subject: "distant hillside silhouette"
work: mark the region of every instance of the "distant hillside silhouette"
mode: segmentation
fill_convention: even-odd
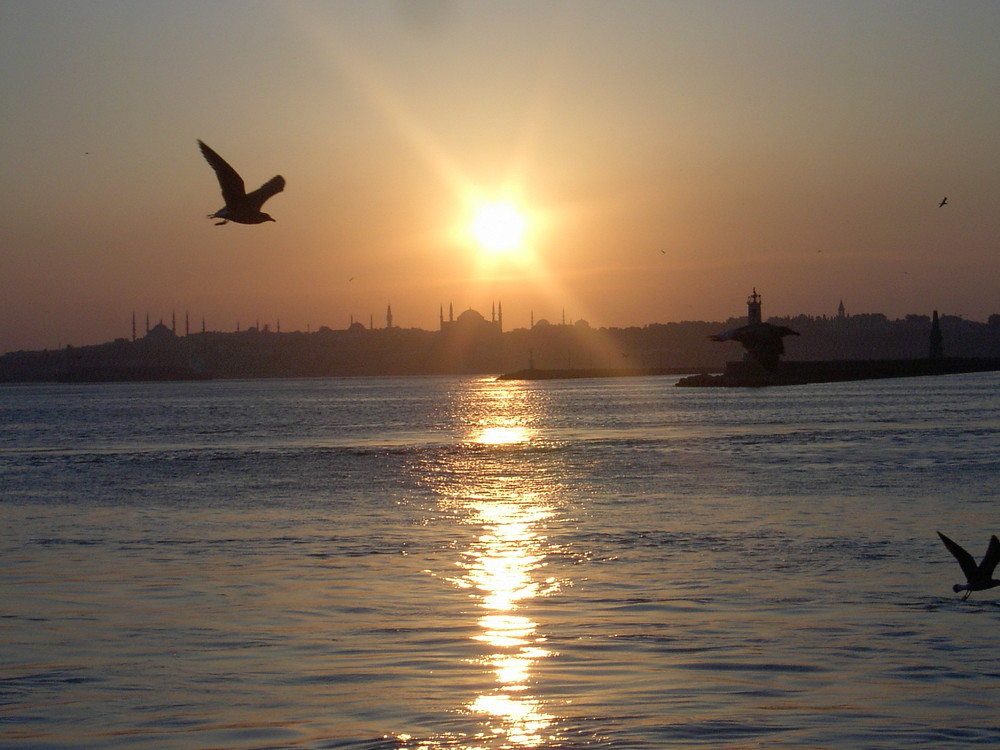
[[[394,328],[368,329],[356,322],[347,330],[322,329],[312,333],[251,330],[230,333],[204,332],[179,337],[161,323],[142,338],[51,351],[13,352],[0,357],[0,381],[127,380],[209,377],[232,378],[501,373],[533,366],[540,369],[649,368],[687,369],[693,372],[720,368],[728,361],[743,357],[739,345],[708,341],[711,334],[743,324],[743,317],[711,322],[690,321],[623,328],[593,328],[582,320],[566,326],[540,321],[531,328],[501,332],[499,327],[471,309],[436,331]],[[769,318],[770,322],[791,327],[802,335],[786,339],[787,360],[894,359],[928,357],[931,317],[911,314],[900,320],[890,320],[880,314],[828,317]],[[1000,357],[1000,314],[983,324],[945,315],[940,318],[943,352],[946,357]]]

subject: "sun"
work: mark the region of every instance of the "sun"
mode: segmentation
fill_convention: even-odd
[[[498,253],[508,252],[522,247],[526,225],[523,215],[510,203],[490,203],[482,206],[476,210],[472,225],[472,233],[479,245],[486,250]]]

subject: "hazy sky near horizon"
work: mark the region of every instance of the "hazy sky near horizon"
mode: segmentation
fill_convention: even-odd
[[[541,318],[585,319],[597,327],[686,320],[720,320],[745,314],[744,300],[754,286],[763,295],[764,315],[833,315],[841,298],[850,313],[945,313],[980,320],[1000,311],[1000,90],[1000,2],[967,2],[575,0],[571,2],[422,0],[168,2],[0,0],[0,159],[5,188],[0,210],[1,351],[96,343],[130,335],[133,310],[140,321],[190,317],[192,329],[229,330],[261,323],[287,330],[346,327],[351,319],[383,325],[388,304],[399,327],[436,328],[440,306],[488,312],[500,300],[508,330]],[[280,172],[288,187],[265,205],[277,223],[216,226],[205,216],[223,205],[214,175],[196,148],[200,137],[234,165],[252,189]],[[505,256],[489,256],[470,237],[471,211],[478,201],[502,199],[516,203],[527,219],[525,249]]]

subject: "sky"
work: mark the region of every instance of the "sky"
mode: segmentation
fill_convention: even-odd
[[[481,0],[227,1],[0,0],[0,173],[4,178],[0,214],[0,352],[93,344],[131,335],[131,321],[190,320],[192,331],[268,326],[286,331],[384,324],[388,305],[396,326],[437,329],[440,309],[489,311],[501,303],[505,329],[527,327],[531,320],[585,320],[597,328],[742,316],[752,288],[762,294],[764,316],[834,315],[842,299],[848,313],[949,314],[980,321],[1000,311],[1000,43],[1000,2],[856,1]],[[275,223],[217,226],[206,216],[223,206],[218,182],[196,147],[201,138],[241,172],[250,190],[281,173],[288,187],[265,204]],[[478,205],[500,202],[511,205],[524,223],[522,242],[503,253],[486,249],[471,230]]]

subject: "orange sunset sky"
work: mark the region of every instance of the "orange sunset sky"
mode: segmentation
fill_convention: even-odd
[[[0,79],[3,197],[0,207],[0,351],[89,344],[130,336],[133,310],[140,321],[190,317],[193,329],[225,330],[265,323],[284,331],[344,327],[353,319],[383,325],[388,304],[399,327],[437,328],[439,307],[488,311],[501,300],[508,330],[538,319],[585,319],[597,327],[742,316],[752,286],[763,294],[765,315],[833,315],[841,298],[850,313],[930,314],[932,309],[981,321],[1000,310],[1000,43],[1000,2],[905,2],[782,2],[556,1],[158,2],[3,0],[0,4]],[[243,174],[249,190],[280,173],[288,187],[264,206],[277,223],[216,226],[205,216],[223,205],[215,177],[196,147],[200,137]],[[477,208],[503,202],[522,225],[498,250],[473,231]]]

